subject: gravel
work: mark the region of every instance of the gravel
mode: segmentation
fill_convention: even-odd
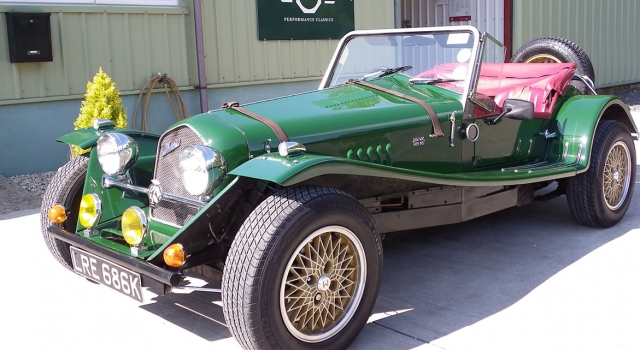
[[[640,90],[631,90],[631,91],[616,93],[616,95],[620,97],[625,103],[627,103],[632,111],[640,111]]]
[[[19,186],[23,189],[27,191],[41,199],[42,198],[51,179],[56,172],[51,170],[50,172],[36,173],[32,174],[20,175],[9,177],[8,179]]]
[[[4,219],[2,215],[24,210],[40,208],[44,191],[50,181],[52,172],[46,173],[33,174],[17,176],[14,179],[20,182],[15,182],[10,179],[0,176],[0,220]]]

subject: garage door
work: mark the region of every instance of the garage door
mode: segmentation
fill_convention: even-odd
[[[504,42],[505,0],[401,0],[400,18],[402,27],[425,27],[459,25],[471,25],[476,27],[481,32],[487,32],[502,42]]]

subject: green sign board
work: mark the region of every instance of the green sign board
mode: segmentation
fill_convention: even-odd
[[[354,20],[354,0],[257,0],[258,18],[258,34],[259,40],[305,40],[328,39],[339,39],[347,33],[355,29]]]

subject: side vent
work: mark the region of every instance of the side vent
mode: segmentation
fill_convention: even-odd
[[[389,142],[386,146],[378,145],[376,147],[370,146],[366,149],[360,148],[355,151],[352,149],[348,150],[346,156],[347,159],[366,161],[372,163],[391,166],[392,162],[391,151],[392,147]]]

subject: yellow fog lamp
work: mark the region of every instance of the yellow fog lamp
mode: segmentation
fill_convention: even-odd
[[[66,210],[62,205],[58,204],[56,204],[49,209],[48,214],[49,220],[54,224],[60,224],[66,221],[67,216],[66,211]]]
[[[101,213],[101,203],[100,199],[97,194],[87,194],[82,197],[79,210],[79,221],[82,226],[88,229],[92,228],[98,223]]]
[[[122,231],[125,241],[132,246],[137,246],[141,244],[147,232],[148,225],[148,221],[144,212],[142,209],[136,206],[132,206],[124,211],[121,219]]]
[[[183,246],[180,244],[172,244],[164,250],[163,257],[165,262],[168,266],[175,267],[179,267],[183,265],[186,259],[186,255]]]

